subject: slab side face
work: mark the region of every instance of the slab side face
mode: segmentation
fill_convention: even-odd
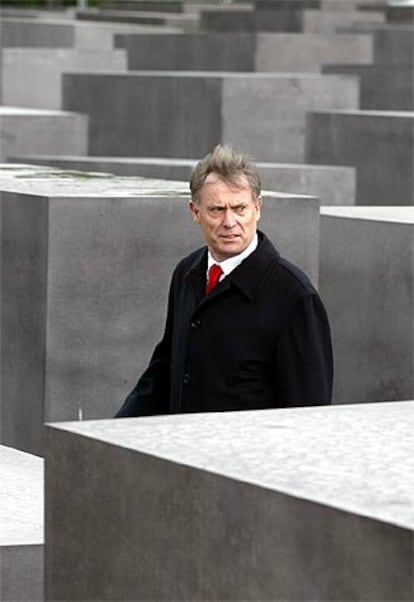
[[[313,163],[326,164],[349,165],[357,168],[357,205],[414,205],[414,177],[413,162],[414,140],[414,112],[391,113],[386,111],[375,113],[359,111],[349,113],[333,112],[309,113],[307,117],[306,150],[306,160]]]
[[[223,104],[222,115],[223,141],[247,149],[258,161],[303,162],[305,154],[305,120],[307,112],[316,108],[352,108],[358,105],[358,83],[356,79],[327,78],[323,76],[299,76],[292,75],[275,79],[260,79],[253,81],[248,79],[230,78],[223,80]],[[326,160],[326,164],[334,163]]]
[[[40,454],[43,425],[45,385],[44,378],[45,358],[46,296],[48,240],[48,203],[46,198],[0,192],[0,206],[2,222],[1,269],[1,328],[2,332],[1,345],[1,442],[19,449]]]
[[[320,289],[330,318],[335,356],[335,372],[334,399],[340,403],[410,399],[414,396],[413,368],[414,362],[414,336],[413,323],[414,301],[414,225],[393,223],[366,219],[321,216],[321,268]]]
[[[119,445],[101,440],[101,435],[112,426],[86,427],[87,435],[48,427],[46,441],[46,600],[174,600],[232,601],[237,600],[336,601],[407,602],[412,600],[413,530],[406,529],[283,493],[274,488],[223,475],[220,469],[208,470],[215,465],[213,448],[210,462],[208,447],[202,434],[202,415],[189,420],[189,431],[175,420],[168,429],[168,419],[121,421],[119,434],[129,431],[139,449],[123,448],[121,435]],[[224,473],[238,453],[233,447],[235,431],[230,427],[222,463]],[[162,447],[173,431],[177,436],[177,447],[170,452],[151,453],[151,441]],[[207,433],[215,420],[223,423],[223,414],[208,417]],[[219,430],[208,441],[224,446]],[[203,468],[192,462],[191,454],[203,456]],[[300,479],[300,463],[294,468],[294,459],[290,475]],[[244,439],[243,419],[238,430]],[[322,468],[319,479],[328,477]],[[115,425],[112,434],[117,438]]]
[[[140,76],[128,75],[123,76],[67,74],[63,76],[63,105],[65,109],[78,111],[89,115],[89,155],[132,156],[202,157],[221,140],[221,82],[215,78],[185,78]],[[114,121],[114,107],[117,107],[117,119]]]

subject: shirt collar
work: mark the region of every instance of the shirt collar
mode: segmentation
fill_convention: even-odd
[[[256,232],[251,242],[248,246],[242,253],[219,262],[214,259],[208,250],[208,256],[207,275],[210,268],[214,263],[220,266],[223,272],[223,277],[228,276],[235,268],[239,266],[244,259],[245,259],[255,251],[258,245],[258,236]]]

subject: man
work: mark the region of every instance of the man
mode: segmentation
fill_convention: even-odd
[[[257,230],[262,205],[260,178],[256,167],[244,156],[233,151],[231,147],[219,145],[194,168],[190,183],[192,199],[190,205],[194,222],[201,227],[207,246],[192,253],[178,264],[172,278],[164,336],[155,349],[150,364],[118,412],[117,417],[172,413],[253,409],[328,404],[331,398],[333,368],[330,331],[326,313],[318,294],[304,273],[281,256],[264,234]]]

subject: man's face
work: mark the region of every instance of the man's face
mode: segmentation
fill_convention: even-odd
[[[255,199],[245,176],[240,177],[240,184],[236,185],[222,180],[216,173],[209,173],[200,191],[197,203],[189,202],[195,223],[200,225],[209,250],[216,261],[220,261],[239,254],[247,248],[256,233],[257,223],[260,218],[261,198]]]

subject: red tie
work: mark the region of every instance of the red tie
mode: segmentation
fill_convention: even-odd
[[[206,294],[210,293],[214,288],[217,284],[219,280],[221,275],[223,272],[220,266],[216,264],[213,264],[210,269],[209,271],[208,280],[206,288]]]

